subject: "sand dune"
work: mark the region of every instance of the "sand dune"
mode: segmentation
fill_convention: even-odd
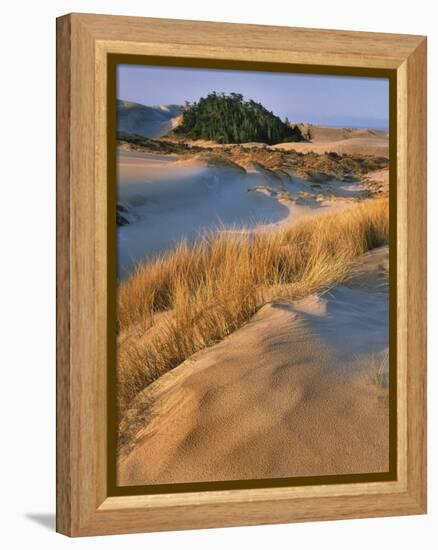
[[[355,138],[368,138],[377,137],[387,139],[388,137],[388,132],[384,130],[369,128],[357,128],[345,127],[325,126],[317,124],[297,123],[298,126],[304,135],[307,135],[308,131],[311,130],[311,139],[316,142],[329,141],[337,141]]]
[[[304,153],[310,152],[321,153],[325,153],[334,152],[340,154],[359,154],[385,157],[389,158],[389,145],[387,137],[378,136],[380,137],[357,137],[339,140],[325,141],[319,141],[292,143],[275,144],[272,148],[286,150],[293,150]]]
[[[264,143],[251,142],[247,143],[222,145],[212,141],[202,140],[183,140],[187,143],[194,146],[215,149],[229,148],[238,145],[244,148],[277,149],[286,151],[293,150],[304,153],[310,152],[321,153],[335,152],[339,154],[351,154],[379,156],[389,158],[389,142],[386,134],[372,135],[358,135],[350,136],[340,139],[325,139],[321,140],[315,139],[309,142],[287,142],[274,145],[268,145]]]
[[[276,222],[288,215],[288,209],[274,198],[260,193],[248,193],[248,186],[266,181],[255,174],[247,179],[243,170],[210,167],[196,161],[178,161],[176,157],[148,155],[121,150],[119,154],[118,168],[119,172],[118,200],[129,207],[131,213],[136,216],[136,222],[118,229],[118,264],[121,276],[127,275],[132,269],[136,262],[175,246],[183,237],[193,241],[202,232],[222,226],[245,225],[250,227],[262,223]]]
[[[296,196],[303,192],[312,191],[312,184],[294,176],[286,174],[281,177],[255,164],[247,170],[234,166],[212,166],[195,159],[181,161],[177,155],[158,155],[132,151],[120,148],[118,152],[118,201],[129,209],[130,218],[133,222],[118,229],[117,236],[119,277],[126,277],[132,270],[136,263],[175,246],[183,237],[193,241],[202,233],[209,230],[264,227],[274,227],[278,224],[291,223],[308,214],[317,215],[331,212],[342,207],[342,203],[326,200],[314,201],[300,198],[296,201],[283,199],[281,193],[285,192],[289,198]],[[333,182],[326,188],[346,199],[363,189],[359,183]]]
[[[144,427],[138,432],[133,450],[119,461],[118,482],[122,485],[319,475],[385,471],[388,467],[388,424],[387,389],[370,383],[370,369],[387,356],[387,316],[388,247],[383,247],[367,254],[356,263],[348,280],[321,296],[312,295],[298,302],[278,301],[266,305],[243,327],[218,344],[197,354],[153,383],[137,399],[130,414],[140,414],[148,403]]]
[[[181,116],[181,107],[178,105],[169,105],[149,106],[127,101],[117,100],[117,128],[118,132],[124,132],[129,134],[133,134],[148,138],[158,138],[165,135],[179,124]]]

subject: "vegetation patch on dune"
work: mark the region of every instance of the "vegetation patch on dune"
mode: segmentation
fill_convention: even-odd
[[[304,138],[298,126],[290,126],[287,120],[283,121],[260,104],[252,100],[245,101],[242,95],[237,93],[228,94],[212,92],[205,97],[200,98],[198,102],[188,103],[183,111],[181,124],[174,130],[175,134],[180,134],[193,139],[211,140],[223,144],[230,143],[261,142],[271,144],[290,141],[302,141]]]
[[[296,299],[327,288],[345,278],[353,261],[368,250],[386,243],[388,239],[388,199],[380,198],[366,200],[352,207],[347,207],[338,213],[314,218],[305,218],[293,225],[275,232],[224,231],[207,235],[192,245],[183,242],[175,249],[137,268],[134,274],[120,285],[118,292],[118,391],[120,416],[127,412],[133,399],[147,386],[166,372],[174,368],[200,350],[216,343],[246,323],[263,304],[277,297]]]
[[[190,144],[174,140],[168,135],[166,139],[154,140],[121,133],[118,137],[118,145],[131,150],[157,154],[176,154],[182,159],[190,159],[195,158],[207,163],[231,163],[246,169],[256,164],[265,170],[274,171],[278,173],[292,173],[304,179],[312,181],[316,180],[327,181],[334,179],[347,181],[361,178],[365,175],[388,168],[388,159],[384,157],[377,157],[369,155],[338,154],[333,152],[323,153],[288,151],[267,147],[260,147],[235,144],[211,147],[199,146],[194,143]]]

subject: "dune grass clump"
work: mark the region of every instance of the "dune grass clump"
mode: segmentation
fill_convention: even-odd
[[[378,388],[387,389],[389,382],[389,355],[387,351],[383,356],[372,356],[371,360],[370,360],[366,374],[367,380],[371,385]]]
[[[327,288],[345,277],[353,261],[368,250],[388,242],[388,199],[380,198],[367,200],[330,215],[303,219],[290,227],[274,231],[247,232],[226,230],[206,235],[192,245],[183,242],[173,250],[147,263],[139,266],[129,279],[121,283],[118,290],[118,378],[119,412],[123,413],[135,397],[147,386],[166,372],[174,368],[198,351],[218,342],[247,322],[264,303],[277,297],[296,299]]]

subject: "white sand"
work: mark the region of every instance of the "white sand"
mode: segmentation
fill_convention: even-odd
[[[119,464],[117,481],[124,485],[337,474],[386,471],[388,467],[388,422],[387,389],[375,386],[370,382],[369,374],[374,364],[386,355],[388,342],[388,247],[367,253],[356,265],[349,280],[321,296],[312,295],[298,302],[279,301],[265,305],[247,324],[220,343],[199,353],[152,384],[139,399],[150,403],[150,420],[138,434],[135,447]]]

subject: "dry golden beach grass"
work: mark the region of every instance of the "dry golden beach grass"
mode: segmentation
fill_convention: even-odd
[[[327,288],[344,279],[353,261],[369,250],[388,242],[388,198],[377,198],[363,201],[333,214],[303,219],[291,226],[275,231],[250,232],[229,230],[207,235],[190,245],[183,241],[177,248],[142,265],[125,281],[120,284],[118,291],[118,387],[119,411],[122,415],[131,402],[144,388],[200,350],[215,344],[247,322],[263,304],[276,297],[300,298]]]

